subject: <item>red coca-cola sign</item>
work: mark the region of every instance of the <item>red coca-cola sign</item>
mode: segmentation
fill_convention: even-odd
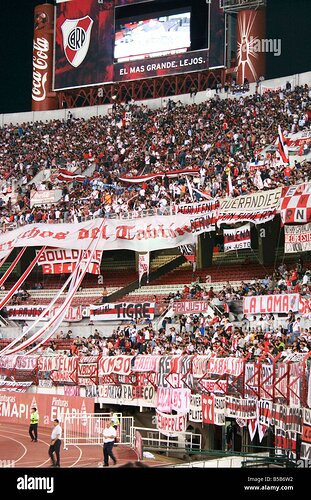
[[[32,94],[32,99],[37,102],[43,101],[46,97],[46,87],[48,72],[48,62],[49,42],[46,38],[42,37],[38,37],[34,42],[33,53],[33,71]]]
[[[33,52],[33,65],[32,88],[32,111],[48,110],[57,108],[57,102],[56,95],[52,90],[53,55],[53,33],[54,13],[53,6],[50,4],[36,6],[34,14],[34,29]]]

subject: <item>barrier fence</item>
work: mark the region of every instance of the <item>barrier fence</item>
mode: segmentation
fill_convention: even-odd
[[[159,430],[154,428],[132,427],[131,430],[131,440],[134,444],[136,433],[140,434],[139,440],[140,439],[143,450],[171,450],[181,451],[194,450],[201,451],[201,442],[202,438],[201,434],[189,432],[187,431],[172,435],[168,434],[166,435]]]
[[[110,425],[111,421],[111,413],[95,414],[88,413],[82,414],[71,413],[66,415],[64,422],[64,448],[67,449],[69,445],[103,445],[103,432],[106,427]],[[117,443],[133,446],[134,441],[132,437],[131,430],[134,421],[133,417],[124,416],[120,413],[114,413],[114,416],[118,417],[119,423],[117,430]]]

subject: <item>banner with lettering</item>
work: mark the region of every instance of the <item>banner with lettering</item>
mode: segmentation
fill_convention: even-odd
[[[108,219],[97,218],[89,221],[77,223],[51,224],[47,225],[41,224],[31,224],[23,226],[3,234],[1,238],[0,249],[0,258],[4,257],[15,247],[27,246],[38,247],[45,245],[49,247],[83,250],[88,250],[90,243],[99,237],[98,250],[111,250],[126,249],[141,252],[146,252],[169,248],[175,248],[180,245],[193,243],[193,232],[206,231],[206,221],[202,221],[200,216],[177,214],[168,216],[149,216],[132,220]]]
[[[24,393],[29,389],[33,382],[27,381],[20,382],[16,381],[0,380],[0,391],[3,392],[15,392]]]
[[[172,307],[172,311],[177,314],[183,314],[210,313],[211,309],[209,303],[206,301],[194,301],[189,300],[187,301],[174,301]]]
[[[262,313],[260,314],[273,313],[287,313],[291,310],[296,313],[299,309],[299,294],[293,293],[294,294],[274,295],[267,295],[251,296],[243,297],[243,314],[255,314]]]
[[[156,405],[156,393],[155,388],[152,384],[147,384],[143,386],[136,386],[129,384],[120,384],[118,385],[112,383],[108,384],[92,385],[85,386],[86,397],[94,398],[95,403],[125,405],[141,407],[147,407],[154,408]]]
[[[76,249],[50,248],[46,248],[39,257],[37,264],[38,266],[42,266],[42,274],[64,274],[73,272],[79,259],[80,251]],[[103,252],[100,250],[95,250],[92,257],[92,262],[88,265],[87,272],[93,274],[100,274],[100,266]],[[91,252],[90,250],[84,250],[81,264],[87,261],[90,256]]]
[[[304,225],[294,226],[286,225],[284,226],[285,236],[285,253],[299,253],[304,252],[311,251],[311,224]]]
[[[302,441],[304,442],[311,443],[311,410],[306,408],[304,408],[303,411],[303,422]]]
[[[133,372],[158,372],[158,369],[160,357],[159,356],[151,355],[137,355],[134,359],[134,363],[132,369]]]
[[[29,321],[37,319],[41,314],[48,307],[45,305],[34,305],[29,304],[25,305],[10,305],[6,306],[7,313],[9,320],[24,320]],[[68,309],[64,318],[64,321],[75,322],[81,321],[83,317],[82,312],[82,306],[70,306]],[[54,306],[49,310],[43,318],[40,319],[43,321],[47,321],[53,317],[57,312],[60,306]]]
[[[77,415],[86,415],[94,412],[94,400],[86,397],[70,396],[45,394],[31,393],[26,393],[0,392],[0,414],[2,423],[9,423],[29,425],[31,410],[33,406],[37,408],[40,416],[40,426],[50,428],[53,422],[57,417],[63,425],[66,415],[73,413]]]
[[[258,414],[257,415],[258,429],[259,441],[261,442],[266,432],[266,431],[270,425],[272,416],[273,405],[272,401],[270,401],[262,399],[262,400],[257,401],[257,410]]]
[[[157,391],[156,406],[160,411],[168,413],[175,411],[178,413],[186,413],[189,411],[190,401],[190,396],[191,392],[190,389],[177,389],[166,387],[158,387]]]
[[[225,425],[226,413],[226,398],[220,396],[202,394],[202,417],[204,423],[209,424],[221,426]]]
[[[98,376],[101,377],[112,374],[113,373],[121,375],[129,375],[132,370],[132,364],[133,356],[116,355],[118,356],[101,356],[98,362]]]
[[[251,398],[247,399],[238,398],[231,396],[226,396],[226,414],[228,417],[244,419],[248,420],[249,419],[257,419],[257,401]]]
[[[220,200],[219,212],[219,216],[217,224],[219,226],[223,224],[235,224],[239,222],[251,222],[257,225],[273,219],[279,208],[282,190],[282,188],[277,188],[277,189],[248,194],[234,198],[224,198]]]
[[[275,454],[281,456],[287,455],[285,456],[291,459],[296,459],[297,447],[297,437],[296,433],[292,432],[286,432],[280,428],[275,428]]]
[[[55,383],[74,383],[76,386],[77,380],[78,357],[58,356],[40,356],[38,360],[38,368],[40,379],[45,377],[40,376],[40,372],[44,373],[49,372],[49,378]]]
[[[80,356],[79,358],[77,375],[78,379],[78,386],[84,386],[98,383],[98,362],[97,364],[98,356]]]
[[[189,421],[196,422],[201,422],[203,421],[202,410],[202,396],[199,394],[192,394],[190,395],[189,416]]]
[[[226,374],[235,376],[239,376],[243,372],[245,361],[242,359],[232,357],[224,358],[215,358],[211,357],[208,362],[208,371],[210,374],[221,375]]]
[[[224,232],[224,252],[226,252],[243,249],[247,248],[251,248],[251,237],[250,224],[247,224],[235,229],[224,229],[223,234]]]
[[[157,429],[161,431],[161,433],[167,436],[173,437],[177,437],[181,433],[185,432],[187,427],[187,414],[180,414],[174,415],[163,413],[156,409],[156,413]]]
[[[121,302],[117,303],[108,303],[101,305],[90,305],[90,319],[93,321],[110,321],[121,320],[130,321],[140,319],[142,318],[147,319],[154,319],[155,311],[155,303],[148,302],[134,303],[128,303]]]

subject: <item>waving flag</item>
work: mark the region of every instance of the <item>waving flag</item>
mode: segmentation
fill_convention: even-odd
[[[288,147],[285,141],[280,125],[278,127],[278,149],[281,157],[283,161],[283,163],[289,163],[289,158]]]
[[[229,169],[228,176],[228,182],[226,192],[227,192],[227,196],[231,197],[233,193],[233,187],[231,175],[231,171]]]

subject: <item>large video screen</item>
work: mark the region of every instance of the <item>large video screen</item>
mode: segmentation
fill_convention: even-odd
[[[191,46],[190,25],[191,11],[181,12],[172,11],[173,13],[166,12],[161,15],[149,17],[144,19],[124,19],[116,21],[114,47],[114,59],[118,62],[129,61],[151,57],[156,57],[185,52]]]
[[[225,44],[224,13],[219,7],[219,0],[212,0],[208,3],[204,0],[65,0],[57,0],[56,7],[54,65],[54,90],[60,90],[169,75],[202,71],[210,67],[223,65]]]

